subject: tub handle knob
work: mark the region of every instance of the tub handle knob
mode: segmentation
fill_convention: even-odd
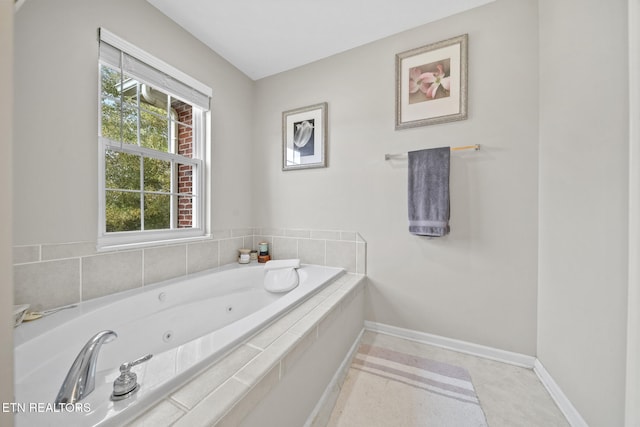
[[[117,401],[125,399],[131,396],[137,392],[140,386],[137,381],[137,375],[129,370],[133,367],[145,362],[152,358],[152,354],[148,354],[134,361],[122,363],[119,369],[120,369],[120,376],[113,382],[113,392],[110,400]]]

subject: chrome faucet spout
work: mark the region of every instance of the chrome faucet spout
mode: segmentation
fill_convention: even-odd
[[[87,342],[78,355],[70,368],[55,400],[55,404],[75,403],[90,394],[95,389],[95,376],[98,354],[103,343],[109,342],[116,338],[117,334],[110,330],[100,331]]]

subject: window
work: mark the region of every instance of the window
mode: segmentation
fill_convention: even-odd
[[[99,247],[202,236],[204,232],[206,126],[205,122],[209,104],[210,89],[101,28],[100,32],[99,169]]]

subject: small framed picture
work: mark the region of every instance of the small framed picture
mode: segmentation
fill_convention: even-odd
[[[468,34],[456,37],[400,53],[396,55],[396,130],[442,123],[467,119],[467,78]]]
[[[299,169],[326,167],[327,123],[327,102],[283,112],[282,122],[283,142],[283,171]]]

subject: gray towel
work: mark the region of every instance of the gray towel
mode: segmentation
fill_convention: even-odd
[[[449,193],[450,147],[445,147],[408,152],[408,207],[409,229],[410,233],[423,236],[443,236],[449,233],[450,204]]]

